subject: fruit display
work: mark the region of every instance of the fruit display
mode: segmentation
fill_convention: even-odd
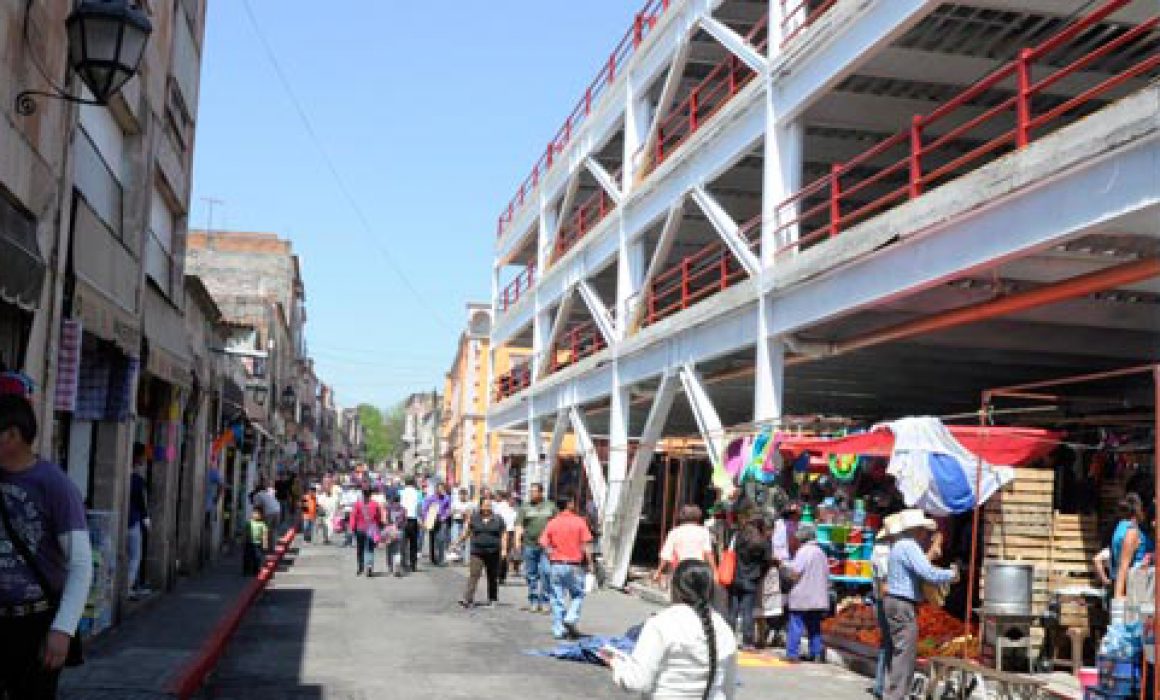
[[[962,656],[965,650],[970,654],[979,646],[973,636],[963,636],[964,629],[961,621],[934,605],[922,604],[918,609],[919,640],[918,651],[920,657],[943,656]],[[878,627],[874,606],[855,599],[848,599],[839,604],[837,614],[823,622],[823,632],[828,635],[872,647],[881,646],[881,634]]]

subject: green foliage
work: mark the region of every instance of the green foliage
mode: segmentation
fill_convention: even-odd
[[[378,408],[368,404],[359,404],[358,409],[359,419],[364,431],[367,460],[373,464],[378,464],[386,460],[392,460],[400,457],[403,449],[402,436],[405,424],[405,412],[403,403],[399,404],[389,409],[385,413]]]

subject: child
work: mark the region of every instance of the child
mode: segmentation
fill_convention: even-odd
[[[264,556],[269,544],[269,529],[264,520],[263,509],[254,507],[251,521],[248,523],[246,543],[243,560],[243,574],[247,576],[257,575],[264,560]]]

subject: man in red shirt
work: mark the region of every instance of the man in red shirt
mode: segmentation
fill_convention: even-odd
[[[541,536],[540,542],[549,560],[550,598],[553,620],[553,636],[557,639],[579,639],[581,635],[578,625],[585,593],[584,583],[585,575],[582,563],[592,567],[591,543],[593,538],[585,519],[577,515],[575,502],[571,499],[561,499],[556,503],[560,513],[549,522]]]

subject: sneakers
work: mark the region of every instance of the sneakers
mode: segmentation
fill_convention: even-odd
[[[566,635],[568,639],[575,640],[581,639],[583,635],[581,633],[575,622],[569,622],[565,621],[563,624],[566,631]]]
[[[463,600],[459,600],[458,605],[467,611],[473,607],[473,603],[468,601]]]

